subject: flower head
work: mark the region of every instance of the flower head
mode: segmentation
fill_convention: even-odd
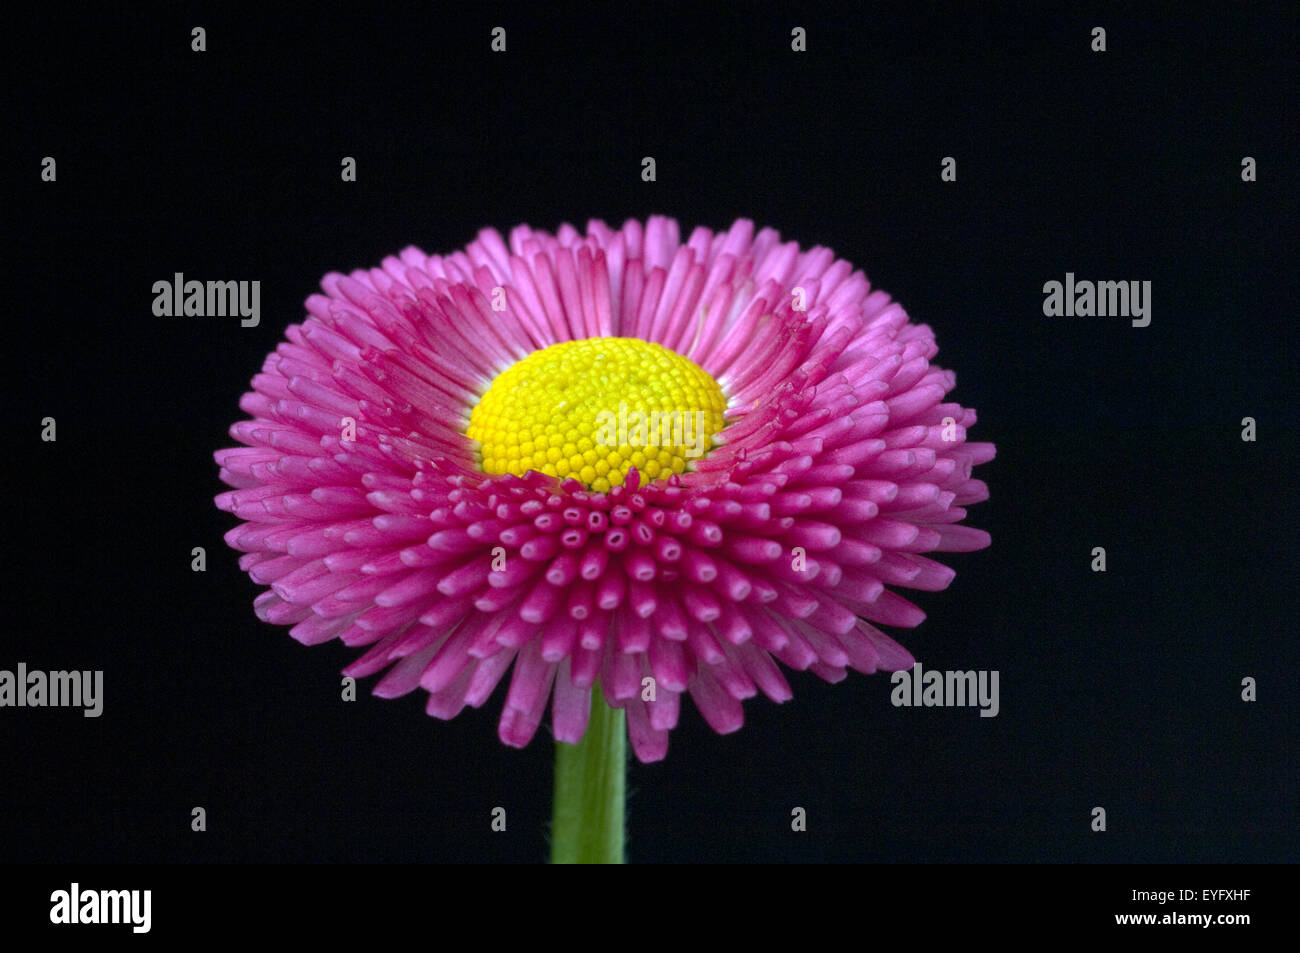
[[[925,616],[894,589],[941,590],[954,573],[923,553],[982,549],[989,535],[961,525],[966,505],[988,497],[971,468],[994,457],[992,444],[966,442],[975,412],[944,400],[956,377],[934,365],[934,335],[827,248],[805,249],[743,219],[722,233],[698,227],[683,245],[675,220],[655,217],[614,230],[592,221],[585,236],[566,224],[553,236],[520,225],[506,239],[489,228],[461,253],[431,257],[412,247],[368,271],[328,275],[240,403],[251,418],[230,429],[242,446],[215,454],[227,491],[216,504],[244,521],[225,536],[254,581],[271,587],[254,602],[256,613],[308,645],[336,639],[366,650],[344,673],[359,677],[386,671],[373,691],[384,698],[428,691],[427,712],[443,719],[483,703],[510,670],[499,737],[514,747],[530,741],[550,704],[555,738],[575,743],[585,733],[593,684],[626,714],[632,747],[643,762],[663,757],[685,693],[718,733],[742,726],[742,701],[760,691],[777,702],[792,696],[776,662],[838,682],[849,668],[865,673],[909,667],[914,659],[876,626],[913,627]]]

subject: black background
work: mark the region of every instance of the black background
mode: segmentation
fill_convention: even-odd
[[[1087,4],[951,11],[848,4],[550,7],[404,5],[387,12],[324,6],[281,20],[261,5],[174,4],[151,11],[40,11],[5,36],[10,121],[3,168],[10,271],[4,330],[6,512],[0,668],[104,669],[105,714],[94,720],[68,709],[0,709],[0,861],[542,861],[554,754],[545,726],[522,753],[495,737],[503,692],[446,724],[424,716],[422,691],[398,700],[340,701],[339,670],[357,654],[334,642],[309,650],[252,615],[253,586],[220,538],[236,522],[211,504],[221,486],[211,452],[229,445],[239,397],[326,271],[368,267],[411,243],[435,253],[462,248],[481,229],[671,214],[688,231],[747,217],[805,245],[828,244],[937,332],[940,364],[959,373],[954,398],[980,412],[973,438],[997,443],[998,458],[978,471],[993,494],[967,521],[993,533],[990,550],[944,557],[959,572],[948,592],[917,595],[927,622],[897,637],[930,669],[999,669],[1002,713],[891,707],[889,677],[855,674],[837,686],[794,672],[792,703],[748,702],[742,731],[717,737],[687,702],[665,762],[630,766],[630,861],[1282,862],[1297,859],[1295,734],[1296,306],[1295,16],[1283,4],[1158,16]],[[154,318],[151,285],[180,271],[190,278],[261,280],[261,326],[242,329],[237,318]],[[1042,285],[1070,271],[1080,279],[1152,281],[1152,320],[1044,317]],[[791,27],[808,29],[808,53],[790,52]],[[508,53],[489,52],[494,25],[507,27]],[[357,158],[358,182],[340,182],[341,157]],[[957,158],[958,182],[940,182],[941,157]],[[208,572],[191,572],[191,547],[207,547]],[[1090,51],[1090,29],[1107,27],[1108,52]],[[1255,156],[1260,181],[1242,183],[1240,160]],[[1092,547],[1107,548],[1108,572],[1090,572]],[[507,833],[489,830],[492,807],[508,809]],[[1240,700],[1242,677],[1258,679],[1259,702]],[[57,418],[57,443],[39,440],[42,417]],[[207,53],[190,51],[191,27],[207,29]],[[57,158],[57,183],[39,181],[45,155]],[[807,808],[807,832],[790,831],[792,807]],[[1092,807],[1106,807],[1108,831],[1090,831]],[[207,809],[207,832],[190,831],[193,806]],[[1240,440],[1244,416],[1258,420],[1258,442]],[[645,155],[656,157],[658,181],[640,181]]]

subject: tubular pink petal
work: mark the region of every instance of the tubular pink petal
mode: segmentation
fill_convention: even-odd
[[[648,656],[650,669],[654,677],[662,687],[675,692],[683,692],[687,689],[692,669],[685,650],[679,642],[661,638],[655,638],[650,643]]]
[[[907,628],[915,627],[924,621],[925,613],[913,604],[886,589],[872,604],[863,611],[863,615],[873,622]]]
[[[373,689],[373,694],[382,698],[395,698],[409,693],[421,684],[421,674],[439,647],[439,643],[435,643],[403,658],[394,665]]]
[[[654,698],[645,702],[650,724],[653,729],[666,732],[676,727],[680,710],[681,692],[658,689]]]
[[[472,672],[472,676],[467,680],[464,692],[464,703],[476,709],[485,703],[497,686],[517,654],[514,650],[502,650],[496,654],[478,661],[476,666],[472,666],[467,670]],[[454,685],[466,677],[463,673]]]
[[[720,734],[730,734],[743,726],[743,712],[740,702],[725,692],[708,669],[701,668],[692,679],[690,690],[691,697],[697,708],[713,730]]]
[[[434,651],[428,654],[426,663],[418,677],[419,686],[431,693],[438,693],[455,682],[465,669],[473,664],[474,658],[467,653],[466,649],[477,633],[473,625],[461,625],[448,637],[435,647]]]
[[[607,651],[604,656],[600,677],[602,690],[611,702],[624,701],[638,696],[641,688],[638,657],[634,655]]]
[[[321,644],[334,638],[350,624],[351,619],[323,619],[318,616],[312,615],[295,625],[290,631],[290,635],[296,640],[305,645],[312,645]]]
[[[710,672],[726,693],[740,702],[758,693],[755,685],[735,659],[729,656],[724,662],[710,667]]]
[[[591,688],[577,688],[570,679],[570,660],[566,658],[556,668],[552,713],[553,721],[553,732],[556,740],[576,745],[585,734],[588,723],[591,703]]]
[[[637,757],[642,763],[651,763],[661,760],[666,756],[668,748],[668,730],[657,729],[652,725],[645,704],[638,698],[628,700],[625,706],[626,712],[628,736]]]
[[[428,715],[444,720],[454,718],[468,703],[468,692],[478,674],[473,666],[466,668],[453,683],[440,691],[429,695],[425,710]]]
[[[936,550],[950,552],[970,552],[985,548],[991,544],[991,537],[986,531],[964,526],[949,525],[934,528],[939,537],[939,542],[932,548]]]
[[[758,688],[772,701],[781,703],[793,699],[793,694],[787,682],[778,668],[767,653],[752,645],[744,645],[734,649],[735,656]]]

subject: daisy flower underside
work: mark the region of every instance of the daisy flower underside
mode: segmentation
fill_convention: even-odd
[[[685,693],[718,733],[742,726],[742,701],[760,692],[779,703],[792,695],[777,663],[836,682],[851,668],[866,673],[910,667],[913,657],[876,626],[914,627],[925,615],[895,589],[943,590],[954,573],[924,553],[982,549],[989,535],[959,523],[988,490],[971,469],[994,456],[992,444],[966,442],[975,411],[944,400],[956,378],[934,364],[934,335],[826,247],[805,249],[743,219],[723,233],[698,227],[683,244],[675,220],[655,217],[614,230],[600,221],[550,234],[519,226],[508,237],[488,228],[462,252],[437,257],[411,247],[374,269],[327,276],[240,402],[249,419],[230,428],[240,446],[215,454],[227,491],[216,502],[243,522],[225,536],[254,582],[270,587],[253,602],[257,615],[309,645],[336,639],[367,651],[343,671],[357,677],[385,672],[373,691],[384,698],[425,690],[429,715],[450,719],[466,705],[481,706],[510,672],[499,736],[507,745],[525,746],[550,708],[555,738],[576,743],[586,730],[593,684],[625,714],[632,747],[642,762],[663,758]]]

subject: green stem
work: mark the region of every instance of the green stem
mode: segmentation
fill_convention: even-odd
[[[623,710],[611,708],[605,701],[598,685],[593,687],[590,718],[586,733],[577,745],[557,741],[553,818],[551,834],[551,863],[624,863],[625,778],[626,774],[626,730]]]

